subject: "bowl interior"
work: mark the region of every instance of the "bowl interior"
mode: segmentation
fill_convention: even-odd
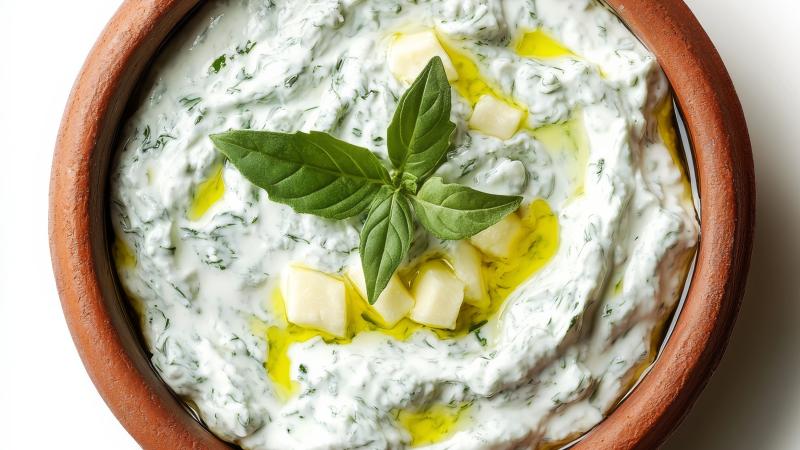
[[[155,377],[161,381],[174,399],[205,429],[210,432],[192,405],[188,404],[172,391],[166,383],[161,379],[152,363],[138,323],[139,318],[127,299],[114,265],[112,250],[114,239],[114,233],[111,225],[109,196],[106,197],[103,203],[103,247],[97,250],[103,250],[96,260],[110,271],[112,275],[107,279],[113,282],[103,286],[104,298],[113,303],[124,323],[125,332],[136,339],[138,355],[146,359],[149,367]],[[700,215],[700,199],[696,181],[696,171],[692,154],[692,146],[678,105],[673,103],[675,113],[674,125],[679,137],[681,163],[689,176],[695,208]],[[696,260],[696,255],[692,258],[691,266],[683,287],[680,299],[664,330],[662,339],[654,359],[619,401],[620,404],[646,376],[661,353],[674,329],[687,296]],[[107,157],[113,162],[115,149],[119,148],[120,141],[116,136],[125,122],[135,111],[146,93],[142,92],[145,87],[141,81],[147,75],[144,71],[136,81],[116,129],[114,141]],[[150,59],[155,59],[174,34],[180,32],[183,27],[200,8],[201,4],[198,4],[169,32]],[[108,163],[104,168],[106,193],[110,190],[110,178],[108,174],[112,164]],[[584,438],[580,437],[563,448],[569,447]]]

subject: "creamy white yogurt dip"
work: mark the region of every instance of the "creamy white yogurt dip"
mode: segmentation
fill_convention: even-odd
[[[151,67],[138,108],[122,130],[117,162],[112,174],[112,217],[118,273],[137,314],[152,362],[164,381],[199,413],[206,425],[222,438],[251,449],[324,448],[505,448],[554,446],[579,436],[601,421],[654,359],[665,323],[677,304],[699,233],[690,187],[678,158],[667,82],[654,58],[610,11],[591,0],[319,0],[210,1],[175,35]],[[231,129],[249,128],[284,132],[318,130],[371,149],[386,160],[386,130],[399,98],[408,86],[387,63],[392,46],[405,36],[433,31],[454,70],[452,119],[457,125],[452,154],[436,175],[488,192],[524,196],[518,216],[526,231],[509,258],[481,257],[488,305],[462,305],[456,330],[436,330],[405,319],[388,331],[376,325],[364,300],[348,287],[348,337],[340,339],[287,323],[279,287],[281,276],[292,262],[341,278],[358,260],[358,233],[364,217],[339,222],[301,214],[268,199],[215,150],[207,135]],[[522,123],[509,139],[500,139],[470,121],[477,101],[484,95],[523,112]],[[439,241],[419,228],[401,279],[411,284],[421,263],[453,254],[455,243]]]

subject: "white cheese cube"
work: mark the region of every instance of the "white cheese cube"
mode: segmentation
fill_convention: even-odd
[[[521,220],[516,213],[511,213],[499,222],[493,225],[470,238],[470,242],[484,253],[495,258],[507,258],[518,252],[516,248],[525,231]]]
[[[464,300],[465,302],[478,307],[485,307],[489,305],[489,300],[483,275],[482,266],[482,255],[477,249],[465,241],[455,241],[449,250],[448,257],[456,276],[465,284],[465,293]]]
[[[475,106],[471,117],[469,121],[469,127],[482,133],[506,140],[512,137],[518,129],[524,112],[498,99],[491,95],[483,95],[479,99]]]
[[[374,304],[369,306],[382,318],[384,327],[390,328],[397,324],[401,319],[405,317],[414,304],[414,300],[396,273],[391,278],[385,289],[383,290]],[[351,280],[359,295],[368,303],[367,291],[363,272],[361,264],[355,264],[347,269],[347,277]]]
[[[443,263],[439,261],[433,261],[424,264],[421,268],[412,288],[412,292],[415,302],[409,316],[413,321],[436,328],[454,329],[464,297],[464,283]]]
[[[337,337],[346,337],[347,327],[347,301],[344,281],[318,271],[296,266],[290,266],[283,272],[282,289],[288,321],[294,324],[323,331]]]
[[[448,80],[452,82],[458,79],[458,74],[449,57],[432,30],[410,34],[402,35],[393,42],[389,50],[388,59],[389,69],[395,77],[402,81],[409,83],[413,82],[433,57],[437,56],[441,58]]]

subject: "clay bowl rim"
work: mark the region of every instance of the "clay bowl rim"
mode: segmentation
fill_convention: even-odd
[[[222,449],[231,447],[205,429],[156,375],[121,302],[109,256],[106,205],[107,174],[116,133],[131,94],[145,67],[170,33],[202,0],[125,0],[100,36],[76,81],[64,113],[54,153],[50,189],[49,232],[53,268],[66,320],[87,372],[111,410],[143,448],[203,448]],[[660,444],[684,416],[716,367],[729,338],[741,302],[751,253],[754,223],[755,189],[752,155],[744,116],[732,83],[720,57],[695,17],[681,0],[610,0],[606,1],[655,54],[671,82],[692,146],[702,207],[701,238],[695,268],[687,296],[672,333],[650,371],[612,413],[573,447],[577,449],[618,449],[653,448]]]

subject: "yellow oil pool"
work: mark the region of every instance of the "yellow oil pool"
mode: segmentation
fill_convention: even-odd
[[[497,311],[509,294],[532,275],[544,267],[556,254],[559,242],[558,237],[558,219],[544,200],[535,200],[526,210],[522,219],[525,226],[530,230],[518,246],[522,250],[511,258],[500,260],[489,260],[484,268],[484,276],[487,283],[491,304],[488,309]]]
[[[441,441],[449,437],[457,431],[459,427],[464,426],[465,419],[468,415],[469,404],[453,405],[435,405],[423,411],[400,410],[397,414],[397,421],[411,436],[411,446],[416,447]]]
[[[482,95],[491,95],[504,102],[518,109],[527,110],[513,99],[502,92],[493,81],[483,75],[478,66],[468,54],[458,48],[444,37],[439,35],[439,40],[449,57],[458,74],[458,79],[451,83],[456,91],[473,106],[474,106]]]
[[[563,157],[571,162],[567,167],[567,174],[574,181],[575,189],[573,195],[577,196],[583,193],[583,187],[590,147],[580,111],[574,111],[567,121],[527,130],[533,137],[545,147],[550,154]]]
[[[680,170],[682,182],[684,186],[684,191],[687,198],[691,200],[692,192],[689,178],[686,169],[686,164],[682,155],[683,149],[675,125],[675,115],[672,96],[669,96],[657,106],[655,112],[659,134],[671,156],[674,163]]]
[[[527,32],[521,35],[514,45],[515,52],[520,56],[541,59],[547,59],[565,57],[577,57],[577,55],[570,50],[541,29],[538,29],[533,31]]]
[[[125,241],[118,237],[116,237],[112,250],[112,255],[118,268],[134,268],[137,263],[136,257],[132,250]]]
[[[189,209],[187,213],[187,218],[191,220],[199,220],[215,203],[221,199],[225,191],[225,187],[222,174],[223,166],[220,164],[214,168],[211,176],[207,180],[200,183],[196,189]]]

